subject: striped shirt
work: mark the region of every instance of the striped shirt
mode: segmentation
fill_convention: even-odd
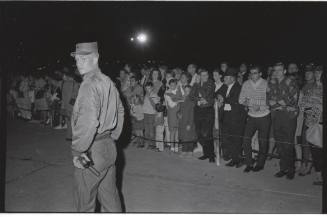
[[[266,93],[267,89],[267,81],[261,78],[255,83],[249,79],[243,83],[239,99],[239,103],[242,104],[248,99],[249,101],[249,110],[248,115],[252,117],[263,117],[269,114],[270,113],[269,108],[267,104],[267,97]],[[259,106],[259,110],[255,111],[252,106],[255,106],[253,105]]]

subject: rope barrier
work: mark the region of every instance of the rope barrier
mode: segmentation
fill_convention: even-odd
[[[159,142],[175,144],[193,143],[196,143],[202,141],[215,140],[219,140],[219,138],[215,137],[206,139],[202,139],[189,141],[177,142],[172,142],[157,140],[146,138],[147,137],[138,136],[134,134],[131,134],[135,137],[131,140],[134,140],[136,138],[140,138],[148,141]],[[273,158],[279,159],[281,158],[277,155],[269,153],[264,153],[265,156]],[[314,162],[311,160],[295,159],[295,161],[308,162]],[[252,150],[253,153],[259,153],[259,151],[257,150]],[[304,145],[302,144],[304,146],[308,146],[312,147],[309,145]],[[245,157],[243,154],[242,157]],[[301,144],[297,144],[300,145],[302,145]]]
[[[161,140],[157,140],[148,138],[142,136],[138,136],[133,134],[133,136],[144,139],[145,140],[156,142],[160,142],[176,144],[193,143],[199,142],[202,141],[218,140],[222,138],[222,136],[235,137],[247,138],[251,140],[252,138],[253,137],[248,137],[236,135],[230,134],[221,134],[221,136],[217,137],[213,137],[204,139],[200,139],[187,141],[173,142]],[[273,142],[281,144],[285,144],[296,145],[304,147],[311,147],[311,145],[305,144],[300,144],[302,143],[297,144],[288,142],[278,141],[274,140],[276,141]],[[259,139],[257,140],[265,141],[269,142],[271,140],[267,139]]]

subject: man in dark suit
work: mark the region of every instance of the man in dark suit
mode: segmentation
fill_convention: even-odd
[[[222,144],[223,154],[224,160],[232,160],[225,166],[236,166],[237,168],[242,166],[241,160],[242,142],[243,133],[246,119],[246,114],[245,107],[239,103],[239,97],[241,89],[241,85],[237,81],[237,70],[233,68],[228,68],[225,74],[224,79],[224,84],[217,93],[218,102],[220,102],[219,108],[223,110],[222,125]]]

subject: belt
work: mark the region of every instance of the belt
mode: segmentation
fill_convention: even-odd
[[[100,134],[97,133],[95,136],[94,140],[99,140],[107,138],[110,138],[111,135],[111,131],[106,131]]]

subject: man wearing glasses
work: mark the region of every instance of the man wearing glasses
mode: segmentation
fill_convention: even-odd
[[[74,201],[78,212],[95,212],[96,197],[101,205],[101,212],[121,212],[121,205],[116,184],[116,175],[115,162],[117,153],[114,141],[118,139],[121,133],[124,119],[124,110],[117,90],[112,80],[101,72],[98,65],[99,55],[97,42],[81,43],[76,45],[76,51],[71,54],[75,59],[78,71],[83,78],[74,107],[72,117],[72,145],[73,163],[75,167],[74,176]],[[94,163],[91,168],[87,168],[81,161],[81,157]]]
[[[266,95],[267,89],[267,81],[262,78],[262,74],[259,66],[254,65],[250,67],[250,71],[249,80],[245,81],[242,87],[239,99],[239,103],[247,107],[248,113],[248,119],[245,128],[243,143],[243,148],[245,156],[245,161],[246,167],[244,172],[248,172],[252,171],[257,172],[263,169],[265,164],[266,156],[268,148],[268,139],[270,127],[271,120],[269,107],[267,104],[267,99]],[[252,154],[251,139],[258,129],[259,147],[259,151],[257,164],[253,168]]]

